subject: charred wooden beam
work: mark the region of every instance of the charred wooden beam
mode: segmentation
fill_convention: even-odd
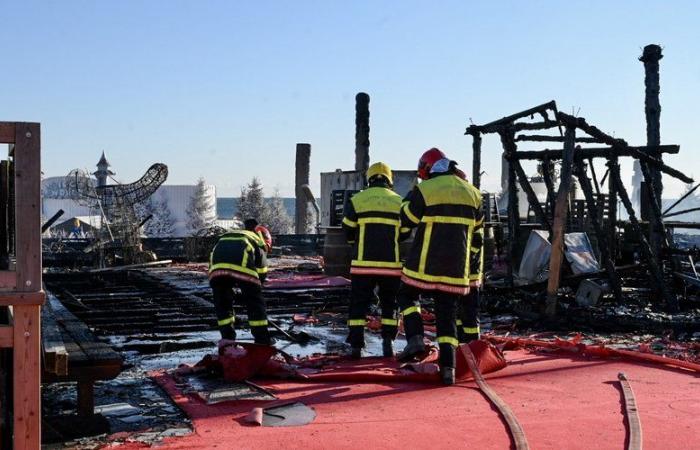
[[[638,59],[644,63],[645,75],[645,107],[647,146],[658,146],[660,142],[660,118],[661,108],[659,98],[660,87],[659,78],[659,61],[663,57],[661,47],[657,45],[648,45],[644,48],[643,55]],[[646,179],[648,188],[647,193],[651,197],[652,208],[651,213],[653,217],[649,229],[649,237],[650,243],[656,254],[660,255],[665,236],[659,215],[653,206],[654,204],[660,207],[663,189],[661,174],[658,167],[642,163],[642,170],[646,169],[647,174]],[[661,161],[661,154],[649,149],[649,155]]]
[[[534,142],[564,142],[565,137],[557,136],[535,135],[518,135],[515,140],[517,142],[523,141]],[[579,137],[575,139],[577,143],[601,143],[598,139],[587,137]]]
[[[627,144],[624,140],[615,138],[606,134],[594,126],[587,124],[585,119],[572,116],[565,113],[559,112],[558,117],[563,123],[577,127],[591,136],[599,139],[606,144],[611,146],[623,152],[629,152],[629,155],[638,159],[657,168],[662,172],[687,183],[692,183],[693,179],[687,176],[681,172],[668,166],[658,159],[651,156]]]
[[[640,237],[640,247],[649,265],[650,273],[652,280],[662,293],[663,298],[670,311],[678,311],[678,301],[676,297],[663,280],[663,273],[661,268],[657,262],[657,258],[652,249],[642,230],[627,192],[621,179],[619,165],[615,164],[610,166],[610,182],[616,185],[616,190],[623,205],[627,211],[630,222],[635,232]]]
[[[520,163],[517,159],[509,161],[509,165],[512,167],[516,174],[520,184],[527,197],[529,203],[538,221],[547,231],[551,233],[551,226],[530,183]]]
[[[482,140],[481,133],[477,131],[472,131],[474,132],[468,133],[473,137],[472,150],[472,161],[473,165],[472,172],[472,182],[475,187],[480,188],[481,172],[481,148]]]
[[[663,210],[662,216],[665,216],[684,200],[694,193],[700,186],[700,183],[690,189],[685,193],[675,202],[664,211]]]
[[[548,110],[557,111],[556,103],[553,99],[552,101],[539,105],[502,118],[477,127],[477,129],[483,129],[500,125],[508,125],[519,119],[534,115],[534,114],[546,112]]]
[[[368,94],[361,92],[356,95],[356,123],[355,146],[355,170],[360,173],[364,181],[364,185],[367,185],[366,174],[370,162],[369,152],[370,143],[369,136],[370,129],[369,124],[369,116],[370,118],[369,106],[370,98]]]
[[[549,211],[554,211],[555,207],[555,193],[551,170],[553,169],[550,159],[545,157],[542,164],[542,172],[543,178],[547,191],[547,198],[549,206],[548,207]]]
[[[621,301],[621,282],[615,271],[615,264],[610,252],[608,237],[598,219],[598,209],[600,205],[595,201],[592,188],[583,162],[579,159],[574,166],[574,172],[578,179],[585,198],[590,221],[596,234],[597,239],[602,261],[611,284],[611,287],[617,301]]]
[[[608,181],[608,203],[609,215],[607,225],[607,230],[609,246],[612,259],[616,260],[618,246],[617,237],[617,192],[615,183]],[[608,167],[601,183],[603,183],[606,177],[608,177],[611,171],[610,167],[618,167],[618,157],[610,157],[607,162]]]
[[[567,125],[565,135],[567,138],[564,145],[564,157],[562,161],[562,168],[559,189],[557,196],[552,231],[553,231],[551,240],[552,246],[549,265],[549,275],[547,287],[547,295],[545,312],[549,317],[553,317],[556,313],[557,303],[557,295],[564,249],[564,236],[567,219],[567,211],[569,194],[571,183],[575,149],[575,127],[571,125]]]
[[[693,212],[700,211],[700,207],[695,207],[697,208],[692,208],[675,212],[674,213],[666,214],[662,217],[666,218],[676,216]]]
[[[629,150],[612,147],[603,147],[581,148],[577,153],[577,157],[588,159],[602,157],[606,158],[610,156],[635,156],[634,151],[641,152],[646,150],[647,146],[635,146],[637,147],[628,146]],[[541,160],[546,157],[552,160],[560,160],[563,156],[563,150],[553,149],[546,149],[538,151],[518,151],[515,157],[522,160]],[[675,154],[679,152],[680,146],[676,145],[662,145],[658,147],[658,151],[665,153]]]
[[[508,227],[509,235],[507,251],[508,262],[507,267],[507,279],[511,286],[514,286],[513,270],[515,263],[515,255],[517,246],[520,222],[517,182],[517,176],[512,164],[508,163]],[[502,131],[500,135],[506,158],[510,158],[517,152],[517,147],[514,141],[514,132],[510,131]]]
[[[303,190],[302,186],[309,184],[310,161],[311,145],[307,143],[296,143],[295,173],[295,233],[302,234],[308,233],[309,226],[308,217],[309,202]]]
[[[588,164],[591,170],[591,174],[597,196],[599,197],[601,193],[600,189],[600,185],[598,181],[595,169],[592,158],[588,158]]]

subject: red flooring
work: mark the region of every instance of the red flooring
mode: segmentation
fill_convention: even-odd
[[[254,407],[268,405],[262,402],[235,402],[209,406],[192,397],[182,395],[168,375],[156,379],[193,420],[196,432],[189,436],[169,439],[162,443],[164,448],[183,449],[219,448],[224,449],[414,449],[507,449],[511,446],[508,432],[498,414],[470,381],[448,388],[424,384],[372,384],[306,383],[279,381],[255,381],[273,391],[283,401],[301,401],[317,411],[317,420],[306,426],[282,428],[256,427],[244,423],[242,419]],[[501,371],[486,375],[487,382],[509,405],[520,421],[532,449],[624,449],[626,432],[621,395],[617,379],[618,372],[625,372],[635,393],[642,423],[644,449],[700,449],[700,377],[697,372],[615,360],[603,360],[544,355],[520,350],[505,353],[510,365]]]

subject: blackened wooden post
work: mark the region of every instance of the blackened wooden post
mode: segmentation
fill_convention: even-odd
[[[547,295],[545,312],[549,317],[553,317],[556,313],[557,303],[557,295],[559,286],[561,267],[564,254],[564,237],[567,218],[567,212],[569,195],[572,179],[572,170],[575,148],[575,127],[567,124],[566,129],[560,183],[556,201],[553,223],[553,235],[551,240],[552,246],[549,267],[549,273],[547,289]]]
[[[8,210],[9,206],[9,162],[5,160],[0,162],[0,270],[8,270],[10,261],[9,256]]]
[[[482,140],[481,133],[477,131],[470,132],[473,139],[472,148],[473,152],[473,156],[472,183],[475,187],[480,188],[481,172],[481,148]]]
[[[370,98],[368,94],[361,92],[356,95],[356,123],[355,146],[355,169],[364,181],[363,185],[367,185],[366,172],[369,166],[370,157],[369,156],[369,145],[370,147],[369,133],[370,129],[369,124],[369,104]]]
[[[508,171],[508,229],[509,231],[507,253],[508,260],[507,271],[507,280],[511,286],[514,286],[513,270],[516,263],[515,256],[517,247],[520,224],[519,204],[518,197],[517,176],[512,164],[507,163]],[[515,133],[511,130],[507,129],[499,132],[501,139],[505,154],[505,159],[508,161],[514,160],[515,152],[518,150],[514,140]]]
[[[595,199],[590,181],[587,176],[583,161],[579,160],[575,162],[575,172],[584,195],[587,208],[590,220],[596,235],[601,256],[601,259],[606,270],[611,284],[611,287],[617,301],[621,301],[621,283],[615,269],[615,265],[610,255],[610,249],[608,243],[608,237],[604,231],[599,221],[598,214],[598,203]]]
[[[660,116],[661,108],[659,98],[660,89],[659,72],[659,61],[663,57],[661,47],[653,44],[645,47],[639,60],[643,62],[645,71],[645,106],[647,146],[654,148],[647,151],[652,156],[661,160],[662,155],[657,149],[660,144]],[[647,184],[647,191],[652,202],[661,205],[662,194],[663,190],[661,174],[658,169],[647,165],[650,175],[652,185]],[[654,253],[660,262],[660,258],[663,241],[663,230],[659,229],[657,220],[650,217],[649,238],[650,244]],[[653,207],[649,213],[654,214]],[[645,162],[640,162],[643,166]]]
[[[518,159],[514,159],[510,161],[510,165],[516,173],[521,187],[526,194],[529,203],[538,221],[546,231],[551,232],[551,226],[531,185]]]
[[[296,170],[295,177],[295,234],[302,234],[308,233],[309,229],[308,218],[308,210],[309,202],[301,187],[302,186],[309,183],[309,173],[311,146],[305,143],[296,143],[296,155],[295,166]]]
[[[553,167],[549,158],[545,157],[542,163],[542,174],[543,178],[547,191],[548,212],[552,214],[555,208],[555,196],[554,185],[552,177],[552,169]]]
[[[620,176],[619,166],[615,165],[610,167],[610,172],[611,182],[615,184],[619,197],[629,216],[629,220],[635,233],[640,238],[640,248],[649,266],[652,282],[661,292],[663,298],[669,310],[672,312],[678,311],[678,300],[663,280],[663,274],[661,266],[658,264],[651,247],[644,235],[626,190]]]
[[[611,256],[614,262],[617,258],[617,205],[618,199],[616,187],[616,183],[613,182],[609,174],[608,176],[608,184],[609,206],[608,204],[609,214],[607,228],[608,239]],[[607,162],[608,168],[608,174],[612,173],[612,167],[616,167],[619,171],[618,161],[618,157],[609,157]]]

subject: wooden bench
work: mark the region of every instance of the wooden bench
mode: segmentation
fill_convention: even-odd
[[[47,300],[42,312],[42,382],[77,382],[78,413],[82,415],[94,415],[94,381],[114,379],[121,372],[123,360],[110,346],[98,340],[85,324],[74,315],[52,293],[47,293]]]

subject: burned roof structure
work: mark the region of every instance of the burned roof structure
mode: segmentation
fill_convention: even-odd
[[[621,300],[621,284],[615,259],[618,252],[618,228],[623,225],[618,219],[618,200],[628,217],[627,225],[639,239],[638,245],[655,292],[669,311],[678,311],[678,299],[667,279],[669,274],[681,275],[680,255],[689,255],[690,251],[677,248],[663,218],[674,216],[672,211],[683,198],[662,212],[661,199],[662,192],[661,173],[690,184],[693,178],[663,163],[663,154],[679,153],[679,145],[661,145],[659,130],[659,89],[658,60],[662,57],[659,46],[646,46],[642,58],[646,71],[646,94],[647,146],[633,146],[588,123],[587,119],[560,112],[555,101],[550,101],[486,124],[468,126],[465,133],[473,137],[473,180],[476,187],[480,184],[482,135],[497,134],[500,138],[504,158],[507,162],[508,190],[508,212],[507,281],[513,286],[513,266],[519,257],[517,248],[522,226],[518,202],[518,185],[526,196],[537,226],[549,232],[552,245],[547,286],[546,313],[551,316],[555,314],[562,262],[564,231],[577,227],[571,217],[577,214],[570,197],[573,178],[577,179],[585,199],[578,213],[583,217],[587,230],[593,232],[604,270],[616,299]],[[631,158],[639,164],[643,178],[640,217],[620,176],[620,158]],[[543,204],[539,201],[522,165],[521,161],[538,161],[548,197]],[[517,149],[521,142],[560,143],[560,148],[525,151]],[[601,178],[596,172],[593,161],[604,159],[607,169]],[[554,160],[561,164],[559,186],[555,189]],[[607,192],[602,190],[607,180]]]

